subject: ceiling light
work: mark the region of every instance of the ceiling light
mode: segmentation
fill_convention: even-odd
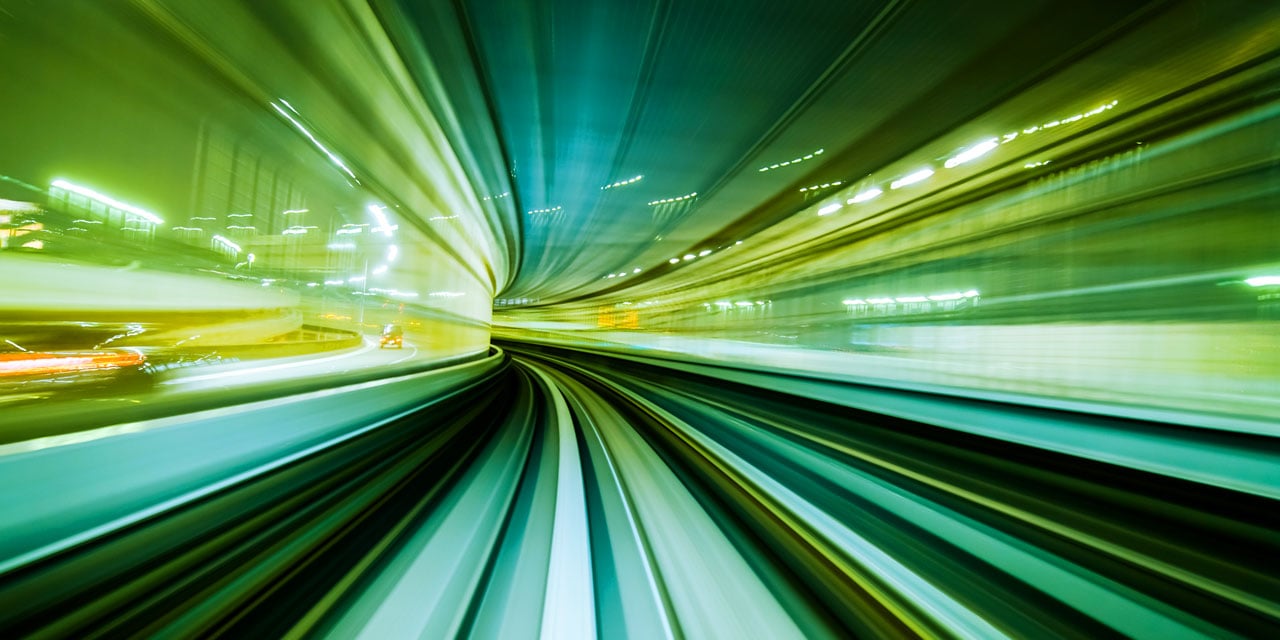
[[[758,172],[764,172],[799,163],[806,160],[810,160],[824,152],[824,149],[818,149],[818,150],[800,157],[795,158],[791,160],[762,167],[758,169]]]
[[[944,166],[947,168],[952,168],[976,159],[988,153],[996,148],[999,144],[996,138],[990,138],[963,150],[951,158],[945,161]]]
[[[800,192],[814,191],[842,185],[844,181],[834,181],[832,182],[819,184],[799,189]]]
[[[652,206],[666,204],[687,200],[698,196],[697,192],[692,192],[692,193],[677,197],[662,199],[648,202],[648,206]]]
[[[139,216],[155,225],[164,224],[163,220],[154,214],[132,205],[122,202],[83,186],[77,185],[61,179],[56,179],[51,183],[53,187],[60,188],[86,197],[113,208],[118,209]]]
[[[637,175],[632,178],[624,180],[617,181],[608,185],[601,187],[601,190],[607,190],[635,183],[643,179],[643,175]]]
[[[855,204],[869,201],[881,195],[883,192],[880,188],[873,187],[857,194],[848,200],[846,204]]]
[[[923,181],[934,175],[934,171],[930,168],[924,168],[907,175],[894,181],[890,185],[890,189],[896,189]]]

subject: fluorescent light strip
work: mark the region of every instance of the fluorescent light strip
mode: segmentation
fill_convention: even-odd
[[[632,178],[615,182],[600,188],[602,190],[607,190],[635,183],[643,179],[643,175],[637,175]]]
[[[799,189],[800,192],[814,191],[843,185],[843,181],[834,181],[832,182],[819,184]]]
[[[974,160],[988,153],[998,147],[999,143],[996,138],[990,138],[963,150],[951,158],[945,161],[944,166],[949,169]]]
[[[824,153],[824,149],[819,149],[811,153],[788,161],[787,161],[759,168],[757,172],[765,172],[778,169],[812,159],[815,157]]]
[[[925,168],[907,175],[890,183],[890,189],[896,189],[923,181],[934,175],[934,171],[930,168]]]
[[[649,206],[653,206],[683,201],[696,197],[699,194],[696,192],[695,192],[681,196],[652,201],[648,203]]]
[[[846,204],[856,204],[869,201],[883,194],[883,190],[873,187],[873,188],[865,190],[857,194],[853,197],[847,200]]]
[[[111,207],[125,211],[141,217],[154,224],[159,225],[164,224],[164,220],[154,214],[132,205],[122,202],[83,186],[74,184],[62,179],[57,179],[52,182],[52,186],[81,195]]]

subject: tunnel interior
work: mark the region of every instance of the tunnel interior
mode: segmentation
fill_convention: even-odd
[[[0,630],[6,637],[991,638],[1274,637],[1280,633],[1280,522],[1280,4],[1247,0],[835,0],[707,2],[580,0],[122,0],[0,3],[0,469]]]

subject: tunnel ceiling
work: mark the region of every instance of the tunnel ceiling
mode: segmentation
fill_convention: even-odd
[[[1098,3],[1083,12],[1075,3],[1040,0],[953,2],[949,0],[680,2],[459,1],[455,15],[487,104],[483,119],[469,106],[475,126],[492,126],[500,140],[515,192],[508,201],[523,224],[519,278],[502,295],[548,302],[569,300],[650,281],[680,266],[667,264],[672,257],[728,247],[780,219],[812,205],[827,185],[848,184],[966,122],[1047,75],[1072,54],[1117,34],[1130,17],[1152,9],[1147,2]],[[400,7],[430,45],[445,37],[438,9],[407,2]],[[487,200],[505,193],[479,193]]]

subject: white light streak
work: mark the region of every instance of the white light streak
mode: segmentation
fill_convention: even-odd
[[[52,182],[52,186],[81,195],[113,208],[127,212],[143,218],[153,224],[158,225],[164,224],[164,220],[154,214],[132,205],[117,200],[86,187],[74,184],[62,179],[57,179]]]
[[[291,123],[320,150],[330,159],[330,161],[346,174],[359,185],[359,181],[341,159],[326,147],[303,125],[286,111],[274,103],[270,103],[273,108]],[[288,105],[288,103],[281,100],[284,104]]]
[[[985,155],[998,147],[1000,142],[995,138],[990,138],[963,150],[951,158],[945,161],[944,166],[949,169],[974,160]]]
[[[396,261],[398,257],[399,253],[399,249],[397,245],[388,246],[386,259],[388,263]]]
[[[1248,278],[1244,281],[1251,287],[1276,286],[1280,285],[1280,275],[1267,275]]]
[[[824,149],[818,149],[813,152],[800,157],[795,158],[791,160],[759,168],[757,172],[764,172],[799,163],[813,158],[824,153]]]
[[[647,204],[650,206],[654,206],[678,202],[688,200],[697,196],[697,192],[693,192],[682,196],[651,201]]]
[[[935,174],[932,168],[924,168],[909,174],[892,182],[889,188],[896,189],[923,181]]]
[[[637,175],[629,179],[617,181],[608,185],[601,187],[601,190],[607,190],[632,184],[643,179],[643,175]]]
[[[844,206],[841,203],[837,202],[836,203],[832,203],[823,207],[818,210],[818,215],[823,216],[828,215],[837,211],[841,209]]]
[[[869,201],[883,194],[883,190],[873,187],[857,194],[848,200],[847,199],[847,204],[856,204]]]
[[[834,181],[832,182],[800,188],[799,191],[802,192],[814,191],[843,185],[843,181]]]

